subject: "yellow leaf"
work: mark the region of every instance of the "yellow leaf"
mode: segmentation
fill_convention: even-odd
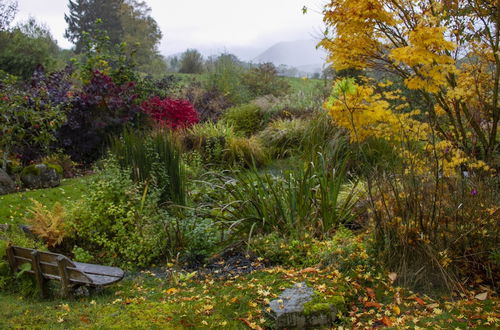
[[[179,290],[176,288],[172,288],[165,290],[165,293],[168,294],[174,294],[178,292]]]

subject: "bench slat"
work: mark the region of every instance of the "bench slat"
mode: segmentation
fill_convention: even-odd
[[[107,266],[97,265],[77,262],[73,262],[78,269],[87,274],[103,275],[108,276],[114,277],[123,278],[124,274],[123,270],[119,269],[121,268]]]
[[[75,262],[64,256],[59,254],[31,249],[12,246],[10,252],[14,257],[12,261],[14,269],[18,270],[21,265],[27,263],[32,264],[32,253],[36,251],[37,255],[39,268],[44,277],[48,279],[62,280],[60,274],[60,270],[58,266],[57,260],[62,261],[66,264],[66,272],[70,283],[100,286],[110,285],[119,281],[124,277],[124,272],[120,268]],[[27,273],[36,274],[36,270],[34,268]]]

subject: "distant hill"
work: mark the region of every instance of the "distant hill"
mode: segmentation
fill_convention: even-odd
[[[275,44],[253,59],[253,63],[258,63],[271,62],[278,66],[283,65],[298,68],[302,71],[309,72],[320,72],[326,59],[326,52],[320,49],[316,49],[317,41],[311,40],[298,40],[300,41],[282,42]]]

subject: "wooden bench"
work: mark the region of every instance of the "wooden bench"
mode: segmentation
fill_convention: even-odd
[[[103,287],[120,281],[124,276],[124,272],[120,268],[75,262],[63,255],[59,254],[14,246],[7,247],[7,256],[11,269],[15,272],[20,271],[22,265],[27,263],[31,265],[31,269],[27,271],[35,276],[38,288],[43,299],[46,295],[46,290],[45,281],[51,279],[60,281],[63,296],[68,297],[71,287],[77,285],[81,285],[97,287]]]

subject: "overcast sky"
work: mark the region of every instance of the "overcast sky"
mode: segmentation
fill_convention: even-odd
[[[196,48],[201,50],[205,53],[218,53],[228,51],[236,53],[242,57],[251,57],[277,42],[310,39],[318,36],[322,28],[322,18],[320,14],[321,4],[324,0],[145,0],[152,9],[152,15],[158,23],[164,35],[160,48],[162,54],[167,55],[181,52],[188,48]],[[31,15],[48,26],[61,47],[68,48],[72,46],[63,36],[66,25],[64,15],[67,11],[68,0],[18,0],[19,10],[16,21],[25,20]],[[308,15],[302,15],[302,9],[304,5],[310,8]]]

